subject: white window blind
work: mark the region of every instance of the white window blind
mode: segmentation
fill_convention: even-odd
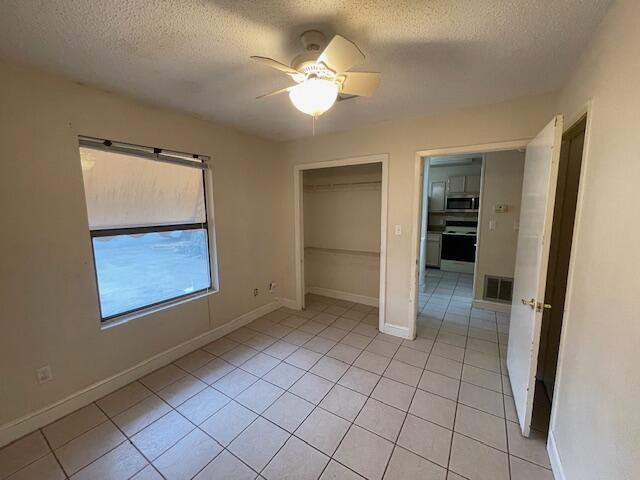
[[[212,282],[205,182],[207,157],[80,136],[79,146],[91,240],[93,250],[101,319],[104,321],[182,299],[211,289]]]
[[[185,166],[181,164],[155,160],[116,151],[102,150],[81,146],[80,151],[90,230],[96,230],[167,225],[202,223],[206,223],[206,211],[204,203],[204,185],[202,169]]]

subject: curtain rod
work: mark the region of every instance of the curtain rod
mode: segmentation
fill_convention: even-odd
[[[209,157],[200,155],[178,152],[151,147],[147,147],[91,137],[80,135],[78,145],[98,150],[127,154],[147,159],[169,163],[178,164],[183,166],[205,170],[208,169],[208,163]]]

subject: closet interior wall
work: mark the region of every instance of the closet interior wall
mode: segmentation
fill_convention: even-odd
[[[356,301],[377,306],[379,293],[380,249],[380,229],[382,164],[377,163],[308,170],[303,173],[303,195],[305,286],[306,293],[313,293]]]

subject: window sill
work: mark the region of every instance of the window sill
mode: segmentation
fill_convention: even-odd
[[[130,313],[119,316],[100,323],[100,330],[107,330],[139,318],[144,317],[172,308],[179,305],[203,298],[211,296],[219,292],[219,289],[196,293],[191,295],[179,298],[181,299],[172,300]]]

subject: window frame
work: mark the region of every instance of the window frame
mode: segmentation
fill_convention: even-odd
[[[214,237],[212,241],[212,230],[210,226],[213,216],[209,209],[209,194],[211,170],[208,163],[209,157],[203,155],[189,154],[152,147],[147,147],[84,136],[79,136],[78,153],[83,148],[98,150],[135,156],[151,161],[157,161],[176,164],[189,168],[196,168],[201,170],[203,188],[204,222],[177,224],[170,224],[102,229],[91,229],[87,211],[87,221],[93,261],[93,267],[101,326],[104,327],[110,324],[152,313],[160,309],[165,308],[218,291],[217,258]],[[94,239],[97,238],[150,233],[157,233],[188,230],[204,230],[206,234],[207,244],[209,282],[207,287],[164,300],[156,302],[108,316],[103,315],[102,309]]]

